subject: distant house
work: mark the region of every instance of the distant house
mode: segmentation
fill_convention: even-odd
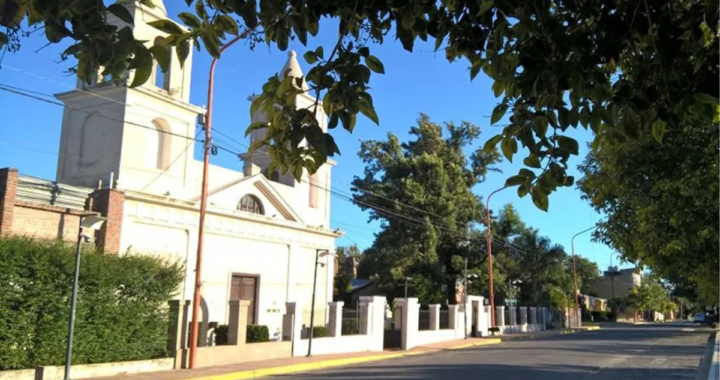
[[[349,277],[348,289],[338,290],[341,292],[336,296],[336,300],[344,301],[346,307],[350,308],[356,306],[358,303],[361,296],[370,296],[374,287],[369,279],[361,279],[357,278],[357,272],[359,265],[359,261],[357,257],[349,256],[341,263],[337,263],[337,268],[336,275],[344,274]]]
[[[634,286],[641,286],[642,278],[638,268],[631,268],[619,270],[617,267],[609,267],[608,270],[603,272],[603,276],[593,284],[593,289],[599,298],[611,300],[614,298],[622,299],[626,297]]]

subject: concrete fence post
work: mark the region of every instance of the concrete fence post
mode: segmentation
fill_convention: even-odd
[[[282,341],[292,341],[293,335],[293,329],[295,318],[296,302],[286,302],[286,312],[283,316],[282,331]]]
[[[448,328],[452,330],[458,329],[465,323],[462,321],[458,321],[459,315],[459,308],[460,304],[448,305],[449,324]]]
[[[527,325],[528,323],[528,308],[526,307],[521,307],[520,310],[520,324],[523,325]]]
[[[489,314],[487,313],[487,309],[483,304],[483,299],[481,298],[478,305],[478,311],[476,319],[477,331],[480,336],[488,336],[488,326]]]
[[[174,359],[174,364],[173,366],[176,370],[182,368],[183,355],[183,351],[187,346],[188,322],[188,313],[189,301],[185,300],[173,300],[169,302],[169,311],[170,319],[168,329],[168,351]]]
[[[429,305],[429,314],[430,326],[430,330],[434,331],[439,330],[439,324],[440,314],[439,316],[440,309],[440,305],[438,304],[432,304],[434,305]]]
[[[510,326],[514,326],[518,324],[517,321],[517,311],[515,306],[510,306],[509,309],[509,315],[510,321],[506,321]]]
[[[495,319],[496,323],[496,327],[504,327],[506,324],[504,310],[505,310],[505,306],[496,306],[496,317]]]
[[[419,310],[420,306],[417,298],[408,298],[406,299],[396,299],[396,312],[399,307],[402,314],[401,319],[402,326],[401,343],[402,341],[401,348],[404,350],[408,350],[415,347],[416,338],[418,333],[418,326]]]
[[[361,296],[360,301],[361,313],[365,313],[367,321],[365,324],[365,329],[360,329],[360,334],[371,336],[373,341],[371,350],[378,351],[383,351],[384,335],[385,313],[385,308],[387,301],[385,297],[379,296]]]
[[[342,330],[341,332],[342,324],[342,310],[345,302],[340,301],[338,302],[328,302],[329,310],[329,335],[332,337],[338,337],[342,336]]]
[[[537,325],[537,307],[530,307],[529,310],[529,324],[533,325]]]
[[[229,305],[228,341],[227,344],[233,346],[246,344],[248,315],[248,309],[250,304],[250,300],[230,300]]]

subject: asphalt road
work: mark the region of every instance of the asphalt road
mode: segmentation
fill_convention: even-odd
[[[709,329],[687,323],[634,326],[604,326],[601,330],[539,339],[509,342],[496,345],[399,358],[301,374],[279,376],[275,378],[297,380],[326,379],[341,380],[362,379],[440,379],[445,380],[464,379],[486,379],[497,380],[512,379],[557,380],[693,379],[710,333]]]

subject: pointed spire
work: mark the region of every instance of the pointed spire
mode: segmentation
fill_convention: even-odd
[[[295,78],[303,78],[302,83],[301,89],[306,92],[310,90],[305,80],[303,72],[297,59],[297,54],[294,50],[290,50],[288,57],[288,60],[284,66],[282,70],[277,76],[281,79],[285,78],[286,71],[290,77]]]

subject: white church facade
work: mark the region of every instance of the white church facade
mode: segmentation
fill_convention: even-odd
[[[192,300],[195,273],[202,174],[202,162],[194,159],[195,137],[205,136],[197,122],[204,119],[205,109],[190,103],[192,51],[184,65],[179,64],[173,51],[169,72],[163,74],[157,66],[148,82],[137,88],[129,88],[108,83],[99,78],[97,83],[78,82],[78,89],[56,95],[66,106],[63,116],[56,182],[83,188],[111,188],[123,193],[122,214],[118,250],[120,255],[133,251],[161,255],[185,264],[186,281],[177,298]],[[318,265],[316,305],[318,318],[332,299],[334,260],[326,256],[316,265],[315,256],[318,250],[333,250],[340,231],[330,229],[330,187],[332,167],[337,163],[330,160],[313,175],[304,174],[301,182],[288,175],[267,175],[268,155],[263,151],[257,151],[250,157],[244,156],[243,172],[211,165],[209,173],[209,193],[204,235],[204,250],[202,270],[202,294],[211,322],[227,323],[229,300],[238,299],[251,300],[248,318],[250,323],[268,326],[272,337],[281,337],[282,319],[286,302],[296,302],[306,310],[310,309],[314,269]],[[154,41],[163,34],[146,23],[168,17],[161,0],[155,0],[156,8],[150,8],[133,1],[122,2],[135,17],[134,37],[141,40]],[[303,75],[295,54],[291,53],[285,66],[279,73],[299,77]],[[297,107],[309,106],[316,100],[305,93],[296,99]],[[326,131],[326,115],[318,113],[322,128]],[[263,131],[254,131],[250,139],[261,139]],[[258,113],[252,116],[254,121],[265,117]],[[121,27],[127,26],[121,20],[113,19]]]

